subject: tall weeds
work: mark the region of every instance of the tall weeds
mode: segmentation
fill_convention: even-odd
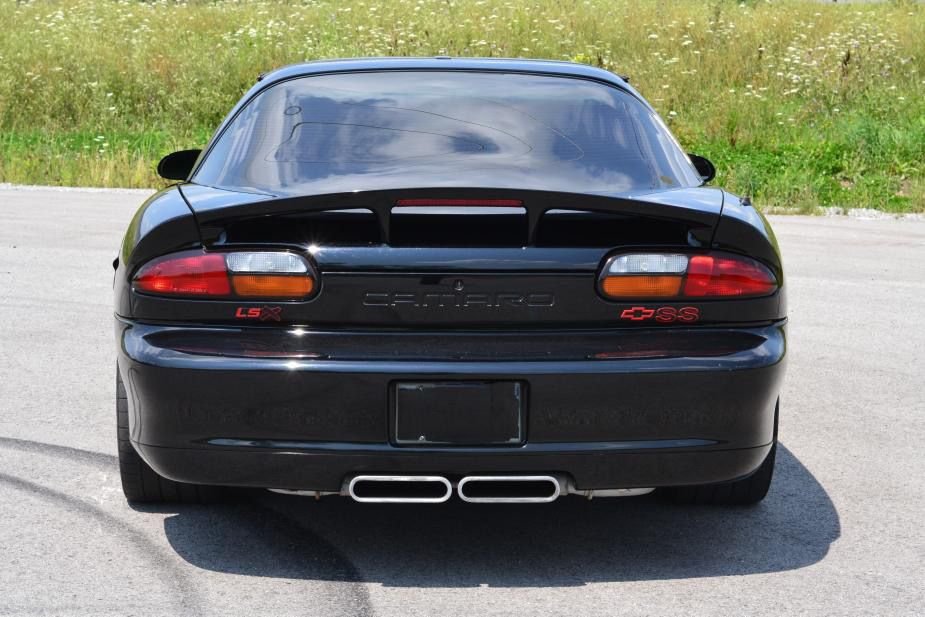
[[[925,7],[917,3],[861,4],[756,1],[741,4],[718,0],[392,0],[216,1],[54,0],[26,2],[0,1],[0,181],[121,186],[159,186],[152,170],[159,156],[174,148],[201,145],[231,106],[263,71],[283,64],[320,58],[391,55],[518,56],[572,60],[631,75],[632,82],[660,111],[688,149],[712,157],[720,170],[719,181],[765,205],[809,209],[817,205],[863,206],[902,211],[925,209]]]

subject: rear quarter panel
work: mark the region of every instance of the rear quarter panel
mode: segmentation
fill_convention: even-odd
[[[159,192],[147,199],[135,214],[124,236],[116,268],[114,283],[115,313],[121,316],[132,316],[130,280],[138,267],[153,258],[171,252],[190,248],[200,245],[200,238],[194,215],[179,190],[178,186],[174,185]]]
[[[778,301],[778,318],[786,318],[786,289],[782,258],[776,237],[770,224],[762,213],[750,205],[744,204],[741,197],[725,192],[722,214],[717,225],[712,244],[715,249],[737,252],[751,256],[771,268],[779,283],[779,290],[775,295]]]

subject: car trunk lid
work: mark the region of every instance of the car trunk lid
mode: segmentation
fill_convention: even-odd
[[[708,246],[722,207],[722,192],[711,189],[685,189],[632,196],[612,196],[508,189],[436,188],[356,192],[281,198],[232,192],[195,185],[183,185],[183,192],[196,215],[205,247],[216,250],[274,247],[309,253],[319,272],[320,292],[309,301],[282,303],[281,322],[327,327],[530,327],[534,326],[591,327],[619,325],[620,307],[597,294],[596,278],[604,259],[615,251],[636,247],[682,249]],[[221,302],[198,303],[196,319],[209,319],[206,313]]]

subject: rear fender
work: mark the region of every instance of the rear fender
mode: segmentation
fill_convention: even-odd
[[[130,281],[138,267],[153,258],[168,253],[201,246],[200,237],[194,214],[180,192],[179,186],[174,185],[157,193],[144,202],[133,218],[123,239],[114,282],[115,312],[122,316],[132,316]]]
[[[777,240],[770,224],[762,213],[741,198],[733,194],[725,193],[724,205],[712,243],[713,248],[745,254],[757,259],[769,267],[775,275],[781,288],[776,295],[779,303],[777,313],[779,318],[786,318],[786,288],[782,260]]]

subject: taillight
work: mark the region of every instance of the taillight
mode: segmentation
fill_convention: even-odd
[[[750,258],[726,253],[715,253],[692,255],[668,253],[635,253],[614,256],[606,262],[600,277],[600,289],[602,294],[611,299],[621,300],[658,298],[665,299],[740,297],[754,297],[772,294],[777,290],[778,284],[772,272],[765,266]]]
[[[304,258],[293,253],[274,251],[217,253],[206,253],[202,251],[189,251],[158,258],[143,266],[134,277],[134,288],[141,292],[159,295],[220,298],[305,299],[316,289],[316,280],[312,268]]]
[[[158,259],[145,265],[136,275],[134,281],[137,290],[155,294],[183,296],[227,296],[230,292],[230,286],[227,274],[224,256],[217,254],[206,254],[197,252],[176,255]]]
[[[292,297],[298,298],[310,295],[314,288],[314,281],[307,262],[298,255],[282,252],[243,252],[226,254],[226,262],[231,275],[232,285],[236,294],[242,297],[254,297],[269,298]]]
[[[710,255],[697,255],[690,258],[684,290],[685,297],[722,297],[761,296],[773,293],[777,287],[776,280],[768,268],[753,260],[739,256],[721,257]]]

